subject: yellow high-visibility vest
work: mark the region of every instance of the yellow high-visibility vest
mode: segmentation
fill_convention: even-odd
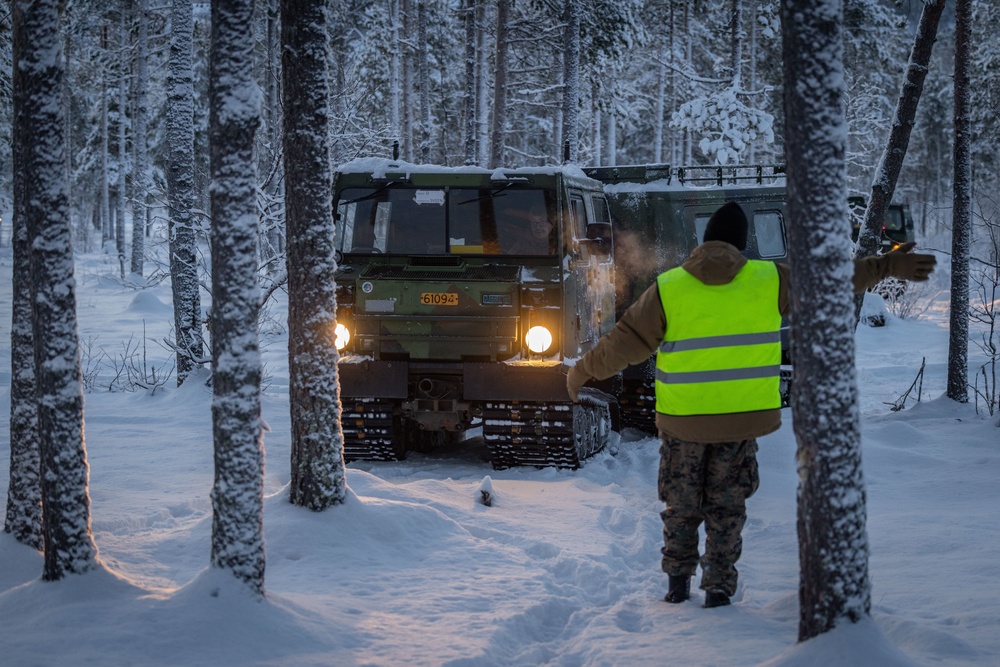
[[[679,266],[658,276],[659,293],[666,317],[667,329],[657,354],[655,387],[657,412],[678,416],[727,414],[780,408],[781,317],[778,307],[779,280],[776,266],[770,261],[749,260],[731,282],[721,285],[706,285]]]

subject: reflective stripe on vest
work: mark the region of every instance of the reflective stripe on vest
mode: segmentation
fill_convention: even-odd
[[[679,266],[658,276],[659,292],[667,323],[667,330],[656,357],[656,410],[672,416],[726,414],[780,408],[779,390],[781,349],[780,336],[781,318],[778,309],[779,278],[773,262],[749,260],[730,283],[722,285],[706,285]]]

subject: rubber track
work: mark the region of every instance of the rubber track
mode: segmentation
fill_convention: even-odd
[[[622,392],[618,398],[621,417],[623,427],[629,427],[653,434],[657,432],[655,424],[655,389],[651,380],[646,382],[634,379],[623,380]]]
[[[552,467],[578,469],[582,460],[602,449],[605,441],[595,442],[574,432],[574,411],[589,411],[591,420],[602,420],[610,428],[609,408],[606,402],[589,399],[582,405],[563,403],[488,402],[484,408],[483,435],[490,452],[492,466],[498,470],[516,466]]]
[[[391,401],[380,401],[373,399],[347,399],[342,404],[342,427],[344,438],[344,449],[345,461],[362,460],[372,460],[391,461],[400,459],[398,447],[394,445],[394,431],[393,406]]]

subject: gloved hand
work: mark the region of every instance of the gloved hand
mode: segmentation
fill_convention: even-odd
[[[577,403],[580,390],[591,378],[583,372],[579,364],[571,366],[567,374],[567,391],[572,401]]]
[[[916,244],[911,242],[902,245],[885,255],[889,262],[889,275],[903,280],[914,281],[926,281],[933,271],[936,264],[936,256],[928,254],[910,253]]]

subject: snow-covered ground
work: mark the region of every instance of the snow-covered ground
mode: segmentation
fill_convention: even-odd
[[[266,422],[266,600],[257,603],[226,575],[210,570],[212,451],[209,390],[198,382],[146,392],[107,391],[108,368],[86,399],[86,432],[94,535],[104,569],[56,583],[40,582],[41,555],[0,533],[0,665],[283,665],[616,666],[661,665],[1000,665],[1000,529],[997,480],[1000,476],[997,419],[944,399],[948,342],[947,296],[922,289],[928,309],[916,319],[891,319],[885,328],[861,328],[857,337],[873,598],[873,618],[798,646],[795,442],[789,412],[782,430],[760,440],[761,489],[750,501],[739,590],[731,607],[703,610],[701,591],[681,606],[663,603],[667,577],[659,570],[661,527],[656,489],[657,439],[627,430],[615,447],[590,459],[581,470],[523,469],[492,471],[481,440],[473,437],[462,450],[421,455],[396,463],[356,463],[348,466],[349,502],[318,514],[289,505],[289,421],[283,303],[273,308],[265,353],[267,384],[263,406]],[[139,292],[115,280],[116,262],[81,256],[77,269],[80,333],[93,366],[101,349],[113,358],[144,337],[147,364],[170,366],[168,353],[157,343],[170,329],[170,292],[166,282]],[[11,249],[0,247],[0,498],[6,498],[9,458]],[[888,409],[911,384],[926,357],[920,404],[912,397],[900,413]],[[477,491],[488,475],[497,499],[491,508],[476,502]],[[983,356],[970,344],[970,373],[977,371]],[[946,287],[946,265],[931,283]]]

